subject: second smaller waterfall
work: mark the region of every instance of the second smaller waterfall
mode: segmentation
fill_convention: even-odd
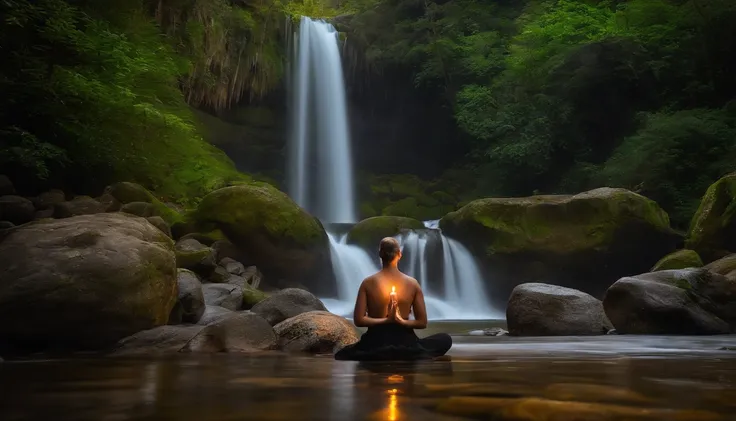
[[[489,302],[481,273],[471,253],[462,244],[441,234],[440,230],[436,228],[410,231],[396,237],[401,244],[403,256],[400,267],[403,272],[419,281],[423,289],[429,319],[461,320],[502,319],[506,316],[503,311],[493,308]],[[345,316],[351,317],[358,289],[362,280],[380,269],[378,256],[370,256],[360,247],[346,244],[346,234],[338,235],[329,234],[333,268],[337,282],[337,297],[321,299],[331,312]],[[432,220],[424,224],[433,227]]]

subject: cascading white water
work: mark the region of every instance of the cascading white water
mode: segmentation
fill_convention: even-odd
[[[294,34],[288,68],[292,76],[288,84],[290,91],[290,123],[288,177],[288,190],[291,197],[301,206],[326,223],[346,223],[356,221],[353,175],[344,83],[337,34],[333,26],[323,21],[301,17],[298,34]],[[461,244],[442,236],[444,294],[434,294],[427,280],[431,275],[427,263],[427,251],[428,239],[425,233],[412,232],[399,237],[410,263],[407,273],[420,281],[424,289],[429,319],[483,319],[504,317],[486,302],[481,276],[472,256]],[[358,287],[363,279],[379,270],[377,255],[373,259],[361,248],[346,244],[346,236],[329,235],[333,268],[338,284],[337,298],[322,300],[331,312],[346,316],[351,316]],[[438,221],[427,221],[427,228],[438,229]]]
[[[291,197],[301,206],[325,222],[354,222],[356,218],[354,199],[352,167],[344,83],[337,34],[333,26],[323,21],[302,17],[297,38],[294,44],[296,49],[293,56],[297,64],[291,67],[292,72],[291,125],[288,172],[288,190]]]
[[[449,319],[453,320],[472,319],[500,319],[505,317],[504,313],[492,307],[487,300],[482,278],[478,267],[469,251],[457,241],[441,236],[441,244],[443,257],[442,268],[442,278],[445,288],[444,294],[435,293],[430,287],[427,279],[429,275],[427,249],[428,238],[426,232],[410,231],[397,237],[407,260],[405,272],[419,281],[424,293],[429,319]],[[329,234],[330,244],[334,271],[338,286],[337,298],[322,298],[323,302],[330,311],[351,318],[357,292],[362,280],[379,270],[378,257],[372,258],[360,247],[346,244],[346,235],[339,237]]]

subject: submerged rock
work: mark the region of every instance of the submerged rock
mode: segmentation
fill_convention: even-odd
[[[665,270],[695,268],[702,267],[703,263],[698,254],[694,250],[684,249],[669,254],[658,261],[652,268],[650,272]]]
[[[136,332],[165,324],[176,300],[176,272],[173,242],[145,220],[120,214],[107,213],[74,217],[58,220],[38,221],[12,230],[0,244],[0,325],[0,336],[5,344],[28,349],[66,348],[75,349],[104,347]]]
[[[349,230],[347,237],[347,243],[358,245],[377,254],[377,252],[380,240],[386,237],[393,237],[405,230],[418,229],[425,229],[423,222],[410,218],[394,216],[377,216],[362,220]]]
[[[0,220],[8,221],[16,225],[24,224],[33,220],[34,219],[35,209],[31,201],[20,196],[8,195],[0,197]]]
[[[537,283],[527,283],[518,286],[514,289],[509,299],[506,314],[509,333],[514,336],[589,335],[604,335],[613,327],[604,312],[602,302],[586,293],[576,290],[553,285]]]
[[[622,334],[714,334],[729,333],[736,322],[736,282],[704,269],[685,269],[660,271],[622,278],[610,287],[603,302],[606,313],[618,332]]]
[[[243,290],[238,286],[227,284],[203,284],[202,288],[206,305],[211,306],[219,306],[233,311],[240,310],[243,305]]]
[[[273,326],[285,320],[310,311],[328,311],[323,303],[315,296],[309,292],[298,288],[287,288],[276,293],[264,299],[253,306],[252,311],[260,315],[265,319]]]
[[[508,336],[509,332],[501,328],[496,327],[492,328],[488,328],[480,330],[473,330],[469,332],[469,335],[474,336]]]
[[[239,313],[222,319],[208,325],[183,348],[183,352],[252,352],[276,349],[278,345],[278,339],[272,327],[261,317],[252,313]]]
[[[311,311],[292,317],[277,324],[274,329],[279,338],[279,344],[283,350],[293,352],[304,352],[316,354],[323,353],[334,353],[345,346],[357,342],[359,338],[355,328],[347,319],[325,311]]]
[[[707,263],[736,251],[736,214],[733,210],[736,205],[736,172],[722,178],[708,188],[702,199],[699,207],[691,222],[686,242],[686,247],[695,250]]]
[[[226,256],[222,255],[218,257],[233,257],[242,262],[239,256],[247,256],[248,263],[256,265],[267,276],[273,279],[300,280],[309,280],[311,286],[322,289],[326,292],[332,288],[332,282],[322,282],[332,276],[330,261],[328,237],[320,222],[297,205],[284,193],[265,183],[256,183],[229,187],[214,191],[203,198],[196,210],[189,217],[189,224],[197,227],[197,232],[206,232],[217,228],[238,248],[238,256]]]
[[[91,197],[87,196],[77,196],[70,201],[58,203],[54,205],[54,218],[68,218],[74,216],[96,214],[106,212],[106,208],[103,204]]]
[[[648,270],[653,262],[674,249],[680,237],[670,228],[668,216],[656,203],[640,195],[624,189],[601,188],[572,196],[558,196],[544,195],[521,198],[492,198],[476,200],[440,219],[440,227],[445,235],[459,240],[478,256],[485,269],[493,272],[495,296],[505,297],[518,284],[545,279],[547,283],[576,288],[596,296],[602,296],[606,289],[620,277]]]

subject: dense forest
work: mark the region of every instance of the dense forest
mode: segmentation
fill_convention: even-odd
[[[358,0],[341,3],[277,0],[0,0],[0,165],[16,184],[29,192],[60,186],[84,194],[117,180],[139,181],[166,199],[188,205],[217,187],[258,177],[279,184],[279,174],[242,174],[222,151],[206,142],[212,131],[197,114],[215,116],[283,95],[286,67],[287,18],[306,15],[330,18],[346,36],[346,66],[352,101],[377,107],[397,95],[419,116],[406,122],[414,132],[437,134],[423,146],[421,136],[406,141],[417,149],[426,146],[442,165],[432,174],[408,167],[407,174],[361,166],[362,216],[385,213],[435,219],[466,201],[483,196],[571,193],[605,185],[626,187],[656,200],[669,212],[675,226],[686,226],[708,184],[736,168],[736,54],[736,3],[730,0],[533,1],[495,0]],[[372,148],[358,138],[357,150]],[[283,149],[282,138],[271,149]]]

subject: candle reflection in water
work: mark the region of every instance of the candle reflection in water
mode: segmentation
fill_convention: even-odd
[[[389,396],[389,404],[387,412],[387,421],[397,421],[399,416],[398,405],[398,389],[389,389],[387,392]]]

